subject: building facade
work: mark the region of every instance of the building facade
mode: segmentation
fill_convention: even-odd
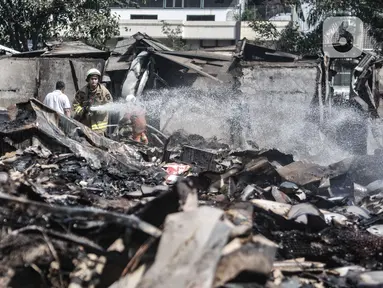
[[[163,31],[164,23],[186,42],[187,46],[192,49],[234,45],[236,40],[245,37],[252,40],[256,37],[255,32],[251,29],[246,21],[238,21],[245,10],[247,6],[246,0],[137,0],[138,7],[120,7],[117,5],[112,6],[112,12],[120,15],[120,36],[125,37],[131,36],[138,32],[145,33],[154,38],[159,39],[166,39],[167,35]],[[279,30],[283,29],[291,19],[287,16],[281,17],[268,12],[268,17]]]

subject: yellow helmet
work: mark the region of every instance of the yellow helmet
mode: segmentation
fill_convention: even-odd
[[[93,68],[89,70],[88,71],[86,75],[86,80],[88,81],[90,76],[95,75],[99,76],[100,78],[101,76],[101,74],[99,70],[95,68]]]

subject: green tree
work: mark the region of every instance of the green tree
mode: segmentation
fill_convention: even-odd
[[[348,13],[361,19],[365,23],[369,30],[369,35],[372,36],[375,41],[378,48],[383,48],[383,1],[367,0],[319,0],[321,1],[313,0],[294,0],[297,7],[298,7],[298,11],[301,11],[300,7],[304,4],[309,4],[311,8],[307,20],[310,25],[315,25],[322,22],[326,17],[333,16],[341,16]]]
[[[249,25],[261,38],[275,38],[274,44],[277,48],[287,52],[302,54],[315,54],[319,52],[322,46],[323,21],[326,17],[333,16],[340,16],[349,13],[353,16],[359,17],[364,22],[368,28],[369,35],[372,36],[377,48],[383,49],[383,1],[365,0],[361,1],[357,0],[286,0],[280,2],[284,5],[295,5],[299,17],[303,20],[307,21],[310,26],[316,28],[308,33],[301,33],[298,28],[291,22],[283,31],[278,32],[275,27],[271,22],[264,21],[264,24],[257,20],[251,21]],[[304,17],[302,8],[303,4],[309,4],[311,8],[307,19]]]
[[[299,27],[292,22],[290,22],[284,30],[282,30],[276,42],[276,46],[279,50],[300,55],[314,55],[319,54],[322,46],[322,32],[321,25],[311,32],[305,33],[299,31]]]
[[[119,34],[118,23],[119,20],[117,16],[111,14],[111,4],[115,1],[107,0],[0,0],[0,40],[2,43],[20,51],[28,51],[28,40],[31,40],[33,50],[37,49],[39,44],[56,37],[68,38],[74,40],[83,40],[92,45],[102,48],[105,42],[112,37]],[[120,0],[119,2],[129,3],[128,2]]]
[[[280,34],[274,25],[269,21],[255,19],[251,21],[249,21],[249,26],[256,34],[255,42],[262,45],[266,45],[271,42],[275,42],[276,40],[280,35]]]
[[[182,26],[178,25],[174,28],[172,28],[170,24],[165,21],[162,21],[162,33],[166,35],[171,47],[172,48],[176,50],[188,50],[188,47],[185,40],[182,39],[182,32],[181,27]]]
[[[238,12],[237,11],[234,15],[234,19],[237,21],[252,21],[257,18],[256,12],[252,9],[246,8],[241,14],[240,16]]]

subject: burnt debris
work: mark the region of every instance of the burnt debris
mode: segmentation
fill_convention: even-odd
[[[294,161],[292,156],[273,150],[232,150],[214,140],[210,142],[198,136],[173,135],[165,148],[145,148],[137,144],[123,144],[95,134],[83,125],[46,107],[35,99],[17,105],[17,115],[11,120],[4,119],[0,128],[1,157],[0,162],[0,287],[252,287],[378,287],[382,285],[383,240],[382,195],[382,155],[356,156],[328,166],[322,166],[302,161]]]

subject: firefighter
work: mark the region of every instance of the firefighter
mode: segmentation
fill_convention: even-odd
[[[76,93],[75,98],[73,104],[74,114],[74,118],[90,128],[95,132],[99,134],[104,135],[106,131],[108,123],[108,112],[102,111],[91,111],[90,108],[96,106],[105,104],[113,101],[111,94],[105,86],[100,84],[101,72],[94,68],[88,71],[86,80],[88,84],[82,88]]]
[[[126,136],[132,140],[142,143],[146,145],[148,144],[148,139],[146,135],[146,119],[145,112],[144,108],[137,104],[135,95],[127,95],[126,100],[129,104],[128,111],[119,122],[119,133],[122,137]]]

